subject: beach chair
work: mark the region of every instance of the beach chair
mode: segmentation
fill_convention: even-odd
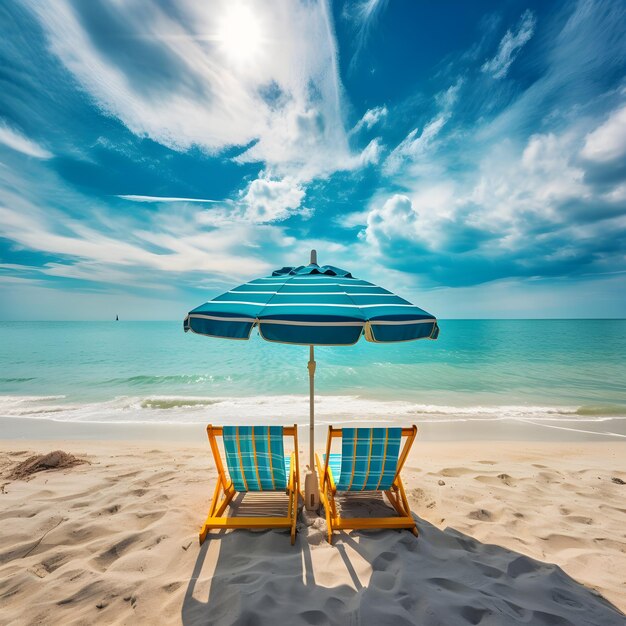
[[[248,529],[269,528],[283,528],[290,529],[292,546],[295,541],[299,488],[299,473],[297,427],[267,426],[232,426],[216,427],[208,424],[207,432],[218,475],[217,482],[207,518],[199,534],[199,540],[201,545],[211,529],[244,528]],[[237,492],[277,492],[285,490],[289,497],[287,517],[258,516],[252,517],[228,517],[223,514]],[[283,437],[293,438],[294,452],[289,456],[284,456]],[[228,474],[225,470],[218,444],[218,437],[222,437]]]
[[[409,428],[337,428],[329,427],[326,453],[323,457],[323,463],[316,454],[316,461],[320,478],[320,498],[325,510],[329,543],[332,543],[332,534],[334,530],[351,529],[365,529],[406,528],[418,535],[416,524],[411,514],[400,474],[417,433],[416,425]],[[334,496],[338,492],[354,492],[383,491],[399,516],[387,517],[349,518],[338,516]],[[331,446],[335,438],[341,439],[342,449],[341,453],[331,453]]]

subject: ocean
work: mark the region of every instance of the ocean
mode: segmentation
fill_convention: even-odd
[[[359,421],[371,423],[435,423],[486,420],[524,422],[554,429],[597,432],[613,437],[626,437],[626,320],[442,320],[440,339],[394,344],[372,344],[362,340],[352,347],[316,347],[317,424]],[[266,343],[255,332],[250,341],[220,340],[184,333],[180,322],[0,322],[0,417],[45,419],[65,422],[130,423],[259,423],[271,421],[308,423],[308,347]]]

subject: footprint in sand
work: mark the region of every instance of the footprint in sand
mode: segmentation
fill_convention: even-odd
[[[118,542],[100,554],[91,561],[100,571],[106,571],[111,564],[126,553],[141,540],[140,535],[136,534],[124,539]]]
[[[485,576],[489,578],[497,579],[502,577],[504,573],[503,571],[497,568],[480,562],[476,562],[475,564],[478,570]]]
[[[589,517],[572,515],[568,517],[568,521],[570,521],[578,524],[582,524],[589,525],[593,524],[593,519]]]
[[[564,550],[581,548],[585,543],[585,541],[575,536],[556,533],[551,533],[544,537],[538,537],[549,546],[551,551],[558,552]]]
[[[515,480],[509,475],[505,473],[501,473],[496,477],[485,475],[478,475],[474,477],[476,481],[487,484],[503,484],[507,486],[515,486]]]
[[[382,571],[386,570],[389,565],[398,558],[398,555],[392,552],[388,551],[384,551],[376,557],[372,563],[372,569],[378,571]]]
[[[540,564],[529,557],[523,556],[519,556],[509,563],[507,570],[507,576],[514,579],[522,575],[537,573],[540,569]]]
[[[558,604],[574,608],[582,608],[583,605],[575,598],[569,593],[564,590],[557,590],[552,593],[552,599]]]
[[[469,624],[480,624],[483,618],[490,612],[486,609],[476,607],[466,606],[460,610],[460,616],[467,620]]]
[[[392,590],[396,584],[398,577],[390,572],[378,571],[374,571],[372,574],[369,585],[372,588],[388,592]]]
[[[451,467],[449,468],[443,468],[438,474],[444,477],[459,477],[466,474],[470,473],[474,470],[462,467]]]
[[[482,521],[493,521],[494,518],[492,513],[485,509],[478,509],[478,510],[470,512],[467,517],[477,520]]]
[[[425,499],[428,497],[424,490],[420,488],[414,488],[416,489],[411,489],[409,493],[410,497],[418,501],[421,500]]]
[[[509,475],[505,473],[503,473],[498,475],[498,477],[502,482],[504,484],[508,486],[514,486],[514,479]]]
[[[617,550],[625,554],[626,554],[626,543],[615,540],[609,538],[601,537],[593,538],[593,542],[603,547],[603,548],[608,547],[606,548]]]
[[[40,563],[37,564],[28,570],[36,575],[40,578],[43,578],[71,560],[72,556],[70,553],[57,553],[47,558]]]
[[[322,625],[328,623],[328,616],[323,611],[319,610],[312,609],[310,610],[306,610],[299,613],[298,617],[301,618],[301,622],[305,624],[316,626],[317,625]]]

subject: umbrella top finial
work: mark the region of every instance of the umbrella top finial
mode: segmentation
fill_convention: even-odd
[[[310,264],[314,264],[317,265],[317,251],[314,249],[312,249],[310,255]]]

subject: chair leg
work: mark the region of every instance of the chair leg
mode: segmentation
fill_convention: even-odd
[[[406,512],[406,516],[411,516],[411,512],[402,481],[398,476],[398,484],[400,496]],[[415,522],[411,532],[418,538],[419,533]]]
[[[290,483],[289,506],[289,516],[291,520],[291,527],[290,531],[291,545],[295,545],[296,527],[298,508],[299,486],[295,478],[295,473],[291,479]]]
[[[295,541],[296,531],[296,526],[298,506],[298,491],[297,487],[292,490],[290,497],[291,519],[291,545],[294,545]]]
[[[214,515],[215,509],[219,500],[220,490],[222,483],[218,476],[213,496],[211,501],[207,519]],[[199,533],[199,541],[201,546],[205,539],[208,532],[207,524],[205,522]]]
[[[327,488],[324,492],[323,501],[325,512],[327,528],[327,535],[328,543],[332,545],[333,527],[332,521],[333,521],[335,507],[332,493],[330,492],[330,488]]]
[[[208,524],[210,519],[216,517],[221,517],[223,513],[234,496],[235,490],[231,483],[228,489],[224,490],[224,496],[218,504],[218,501],[220,490],[216,488],[215,495],[210,507],[209,514],[204,524],[199,533],[199,542],[201,546],[204,541],[209,531]]]

